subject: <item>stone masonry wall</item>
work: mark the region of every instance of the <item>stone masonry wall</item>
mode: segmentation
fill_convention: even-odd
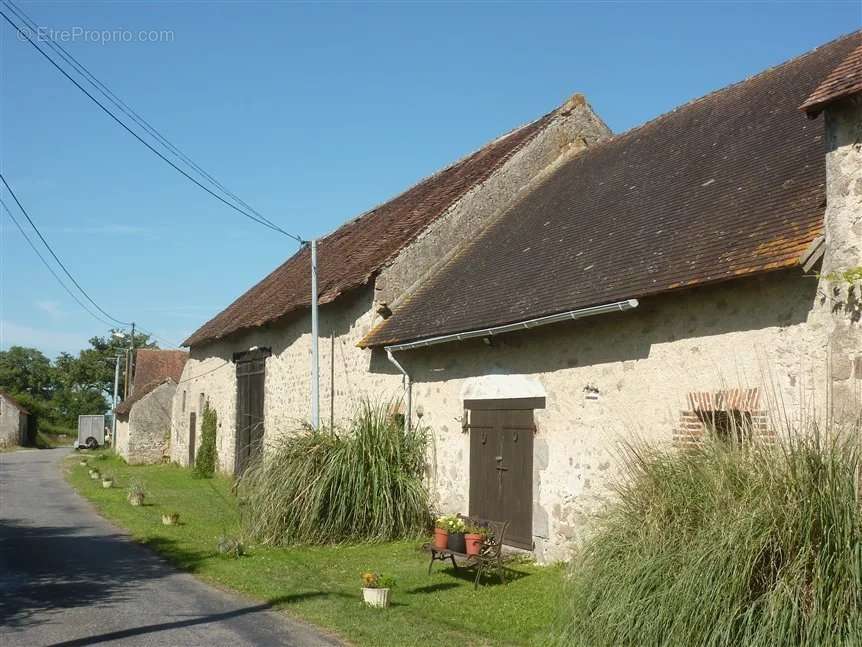
[[[573,543],[582,539],[591,517],[609,497],[608,483],[616,476],[619,440],[641,438],[670,445],[679,429],[680,413],[692,409],[691,394],[726,393],[735,389],[759,389],[758,409],[767,409],[779,393],[788,409],[805,406],[814,388],[813,369],[824,361],[825,329],[807,324],[817,284],[794,269],[643,300],[635,310],[495,337],[491,346],[478,339],[398,353],[398,359],[412,375],[414,412],[433,434],[428,470],[436,507],[443,512],[467,512],[469,497],[469,437],[463,430],[464,417],[463,394],[475,380],[487,375],[508,375],[539,382],[546,393],[546,408],[535,411],[537,430],[534,447],[534,538],[538,560],[551,561],[566,558]],[[764,433],[763,415],[755,410],[755,425]]]
[[[172,402],[177,386],[171,382],[166,381],[133,405],[128,418],[127,432],[128,440],[124,445],[118,442],[117,451],[130,464],[153,464],[162,462],[167,454],[170,437]],[[121,436],[118,423],[118,441]]]
[[[26,437],[26,432],[27,416],[16,407],[3,398],[0,404],[0,448],[11,447],[23,444]]]
[[[825,221],[825,252],[822,264],[818,321],[830,329],[829,351],[831,382],[831,396],[836,415],[858,417],[862,401],[860,386],[862,376],[862,279],[850,282],[841,278],[841,274],[857,268],[862,278],[862,95],[857,95],[829,107],[823,114],[826,124],[826,159],[827,201]]]
[[[184,465],[188,464],[188,439],[189,413],[196,412],[196,437],[200,442],[201,402],[208,402],[218,416],[217,443],[220,470],[229,473],[234,471],[236,420],[236,370],[232,354],[256,347],[272,349],[272,356],[267,359],[264,398],[265,442],[297,429],[300,423],[310,419],[311,382],[311,342],[309,313],[306,309],[285,322],[193,349],[173,400],[171,460]],[[381,352],[359,349],[356,344],[370,330],[372,289],[366,287],[340,297],[336,302],[322,306],[319,311],[320,349],[320,416],[322,424],[329,425],[331,413],[336,424],[343,424],[364,397],[395,399],[402,396],[401,377]]]

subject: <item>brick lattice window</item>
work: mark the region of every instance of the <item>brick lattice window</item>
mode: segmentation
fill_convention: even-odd
[[[732,442],[771,441],[774,437],[774,431],[769,428],[767,413],[759,408],[759,393],[757,388],[724,390],[709,392],[692,392],[687,396],[691,408],[686,411],[681,411],[678,424],[673,433],[673,444],[681,448],[692,448],[698,446],[708,435],[712,434]]]

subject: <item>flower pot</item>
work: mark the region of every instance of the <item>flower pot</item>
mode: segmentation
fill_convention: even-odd
[[[106,489],[112,488],[113,484],[113,480],[109,479],[103,479],[102,482],[102,487]]]
[[[86,460],[82,460],[78,462],[81,466],[85,466],[86,467],[88,463],[87,462]]]
[[[100,478],[100,474],[96,471],[91,471],[90,474],[90,478],[93,480],[97,480]]]
[[[131,495],[128,497],[129,503],[133,506],[137,507],[143,505],[144,499],[143,495]]]
[[[367,588],[363,587],[363,601],[369,606],[377,608],[385,608],[389,607],[390,588]]]
[[[434,533],[434,548],[441,550],[445,550],[448,546],[448,531],[443,528],[435,528]]]
[[[162,521],[163,525],[172,526],[178,524],[179,520],[179,514],[175,513],[168,514],[162,514]]]
[[[448,536],[448,549],[453,552],[466,553],[465,538],[463,533],[450,533]]]
[[[466,548],[466,554],[469,556],[476,556],[480,554],[483,541],[483,536],[479,534],[467,533],[464,537]]]

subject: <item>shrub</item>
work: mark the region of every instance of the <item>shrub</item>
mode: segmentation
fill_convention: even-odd
[[[623,458],[625,475],[618,487],[618,497],[572,566],[565,628],[558,643],[593,647],[638,645],[771,646],[848,646],[862,643],[862,536],[857,486],[860,463],[858,428],[824,433],[814,428],[792,434],[774,446],[727,444],[715,440],[694,451],[669,453],[647,446],[628,447]]]
[[[250,538],[265,544],[284,544],[301,543],[316,544],[358,540],[381,541],[421,534],[429,528],[428,494],[422,480],[427,436],[422,428],[407,431],[392,414],[389,403],[373,404],[365,401],[346,430],[315,430],[305,427],[294,433],[283,436],[247,469],[238,487],[246,504],[242,506],[243,528]]]
[[[201,443],[197,451],[193,473],[196,477],[203,478],[210,478],[215,474],[216,458],[216,441],[217,415],[215,411],[207,405],[204,410],[201,426]]]

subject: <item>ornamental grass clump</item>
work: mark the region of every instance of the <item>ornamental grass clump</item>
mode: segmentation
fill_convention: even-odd
[[[645,445],[628,446],[623,455],[624,477],[618,485],[618,496],[573,564],[563,631],[558,637],[560,645],[597,647],[694,645],[764,647],[778,645],[817,647],[862,645],[862,517],[859,506],[860,424],[820,429],[810,422],[807,429],[792,429],[770,445],[713,440],[692,451],[669,452]]]
[[[317,544],[356,541],[383,541],[420,535],[428,530],[430,522],[427,491],[423,481],[426,433],[422,428],[406,430],[389,403],[372,403],[364,401],[346,430],[314,430],[306,426],[277,440],[246,470],[239,484],[239,493],[243,500],[242,521],[245,534],[251,540],[270,545]]]

